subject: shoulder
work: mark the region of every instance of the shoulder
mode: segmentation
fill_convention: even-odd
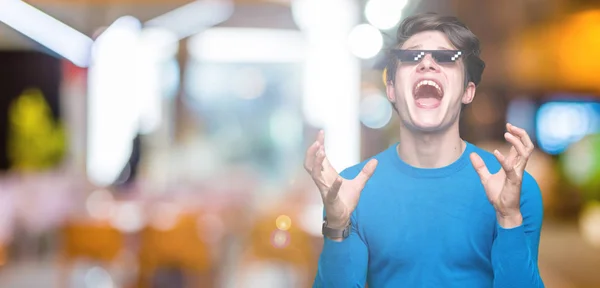
[[[525,172],[523,176],[521,194],[521,206],[528,206],[533,207],[536,209],[543,210],[542,198],[542,194],[539,186],[535,178],[529,173]]]

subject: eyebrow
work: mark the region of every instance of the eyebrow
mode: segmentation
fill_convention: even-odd
[[[410,46],[412,47],[408,47],[404,50],[413,50],[413,49],[422,47],[422,45],[418,44],[419,45]]]
[[[418,45],[414,45],[406,48],[403,50],[414,50],[416,48],[420,48],[423,46],[419,44]],[[442,50],[454,50],[446,47],[438,46],[437,49]]]

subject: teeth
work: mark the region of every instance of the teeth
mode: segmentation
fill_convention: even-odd
[[[429,85],[435,87],[438,91],[440,95],[442,95],[442,91],[440,86],[438,84],[431,80],[422,80],[417,84],[416,89],[417,89],[424,85]]]

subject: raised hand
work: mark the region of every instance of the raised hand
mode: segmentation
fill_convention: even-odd
[[[481,180],[486,192],[488,198],[490,202],[495,208],[499,224],[505,228],[512,228],[521,225],[522,221],[522,216],[520,210],[520,199],[522,182],[528,160],[534,150],[534,146],[528,134],[523,129],[507,123],[507,131],[504,135],[505,139],[512,145],[508,157],[505,156],[497,150],[493,152],[502,167],[498,172],[492,175],[479,155],[472,153],[470,159]]]
[[[347,224],[353,211],[356,207],[361,193],[366,183],[373,173],[377,165],[377,160],[373,159],[368,162],[354,179],[350,180],[342,178],[338,173],[331,165],[327,158],[324,147],[324,132],[320,131],[315,142],[307,149],[304,165],[305,169],[311,176],[319,190],[323,201],[327,217],[328,227],[338,229],[344,228]]]

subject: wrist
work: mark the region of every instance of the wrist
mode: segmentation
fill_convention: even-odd
[[[342,229],[346,228],[349,224],[350,223],[350,219],[331,219],[326,217],[325,219],[326,223],[326,227],[334,229]]]
[[[521,226],[523,222],[523,218],[521,213],[520,212],[512,215],[502,215],[498,213],[497,214],[497,219],[498,223],[502,228],[507,229],[515,228],[516,227]]]
[[[348,218],[348,220],[340,220],[336,219],[333,223],[329,222],[329,219],[325,218],[323,223],[322,230],[322,235],[331,240],[336,242],[340,242],[349,236],[351,227],[351,223]],[[344,223],[346,224],[339,224]]]

